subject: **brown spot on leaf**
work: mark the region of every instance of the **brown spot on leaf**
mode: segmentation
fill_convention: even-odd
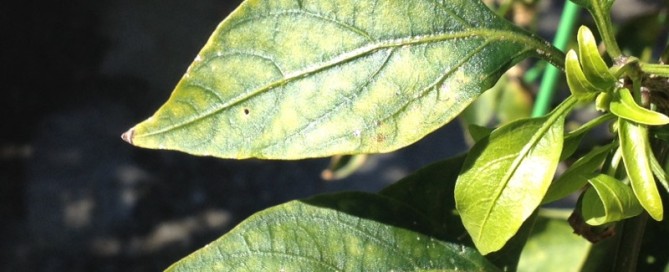
[[[385,135],[379,133],[379,134],[376,135],[376,141],[380,143],[385,141],[386,139]]]
[[[244,109],[244,114],[247,115],[251,114],[250,113],[250,110],[247,108]]]

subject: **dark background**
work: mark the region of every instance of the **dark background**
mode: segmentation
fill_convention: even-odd
[[[290,200],[320,193],[347,190],[375,191],[428,163],[456,154],[466,148],[456,121],[414,145],[394,153],[373,156],[358,173],[343,181],[327,182],[320,179],[320,172],[329,164],[327,159],[308,160],[292,162],[247,160],[238,161],[190,156],[176,152],[145,150],[133,147],[121,141],[120,134],[135,124],[150,116],[168,97],[172,89],[215,27],[240,1],[131,0],[69,1],[24,0],[0,4],[0,68],[0,115],[0,267],[1,271],[151,271],[160,270],[213,240],[256,211]],[[550,12],[542,15],[540,25],[553,29],[559,15]]]
[[[240,1],[127,0],[109,1],[44,1],[28,0],[14,3],[15,7],[0,7],[2,85],[0,139],[0,271],[159,271],[213,240],[256,211],[291,200],[325,192],[348,190],[375,191],[427,163],[453,155],[465,147],[457,124],[446,128],[402,152],[373,156],[359,172],[347,180],[327,183],[320,178],[320,172],[329,164],[327,159],[307,160],[294,162],[246,160],[238,161],[189,156],[178,152],[146,150],[133,147],[120,140],[120,134],[149,116],[165,101],[185,70],[216,26]]]

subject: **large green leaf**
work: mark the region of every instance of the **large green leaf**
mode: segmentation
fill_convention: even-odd
[[[444,242],[424,234],[431,228],[424,217],[411,208],[390,198],[366,193],[346,193],[318,197],[301,201],[294,201],[257,213],[214,242],[171,266],[167,271],[426,271],[498,271],[473,248]]]
[[[493,86],[502,73],[512,65],[529,56],[539,56],[561,66],[565,55],[538,37],[530,35],[497,16],[478,0],[439,1],[435,0],[386,0],[372,1],[336,0],[247,0],[220,24],[176,87],[168,101],[150,118],[126,132],[122,138],[140,147],[178,150],[198,155],[207,155],[228,158],[263,158],[292,159],[342,154],[386,152],[411,144],[451,120],[484,91]]]
[[[518,230],[522,224],[533,212],[540,203],[552,179],[558,163],[563,141],[564,116],[576,101],[572,96],[553,113],[545,117],[521,120],[506,125],[496,130],[486,139],[480,141],[471,149],[455,187],[455,197],[457,209],[462,217],[463,223],[478,249],[484,254],[499,250]]]

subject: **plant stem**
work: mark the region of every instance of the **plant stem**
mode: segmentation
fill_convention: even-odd
[[[575,137],[587,132],[591,131],[594,127],[598,126],[608,121],[612,120],[616,118],[616,116],[610,113],[606,113],[595,118],[582,125],[578,128],[570,132],[565,136],[568,137]]]
[[[535,117],[542,116],[548,112],[550,104],[555,92],[555,88],[559,75],[559,71],[557,67],[549,65],[544,72],[544,74],[536,102],[533,109],[532,116]],[[579,14],[580,8],[575,4],[570,1],[566,1],[555,38],[553,43],[555,47],[565,52],[569,40],[573,33],[577,15]]]
[[[615,39],[615,33],[612,25],[610,13],[610,6],[608,10],[604,10],[603,3],[598,4],[594,4],[590,10],[595,20],[597,26],[602,37],[602,39],[606,47],[606,51],[613,60],[619,59],[618,58],[623,55]]]
[[[638,270],[636,269],[643,236],[648,219],[648,214],[645,212],[638,216],[625,221],[621,224],[622,228],[620,241],[617,247],[616,256],[613,271],[628,271],[633,272]]]

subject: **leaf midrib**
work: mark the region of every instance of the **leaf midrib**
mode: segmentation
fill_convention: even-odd
[[[209,117],[258,95],[293,81],[325,70],[366,56],[380,50],[400,47],[442,42],[451,40],[471,38],[483,38],[489,42],[494,40],[505,41],[525,45],[526,51],[530,51],[535,48],[539,48],[545,52],[554,51],[551,47],[534,38],[518,35],[517,32],[505,30],[474,29],[476,30],[456,32],[433,35],[419,36],[408,38],[388,40],[365,46],[356,49],[339,55],[331,60],[320,65],[291,73],[287,73],[283,79],[273,82],[250,93],[246,93],[241,97],[231,99],[229,103],[220,106],[202,114],[193,117],[182,122],[147,133],[134,135],[135,138],[155,136],[161,134],[180,128]],[[556,54],[549,54],[552,58]]]
[[[528,144],[523,147],[514,161],[513,161],[509,170],[502,179],[503,184],[497,188],[494,195],[494,199],[488,207],[487,211],[477,234],[477,240],[480,241],[491,215],[493,210],[498,202],[504,190],[522,162],[536,146],[546,133],[554,124],[558,120],[563,117],[563,113],[569,110],[578,101],[571,96],[564,101],[564,104],[559,107],[557,112],[552,113],[547,120],[537,132],[533,135]]]

